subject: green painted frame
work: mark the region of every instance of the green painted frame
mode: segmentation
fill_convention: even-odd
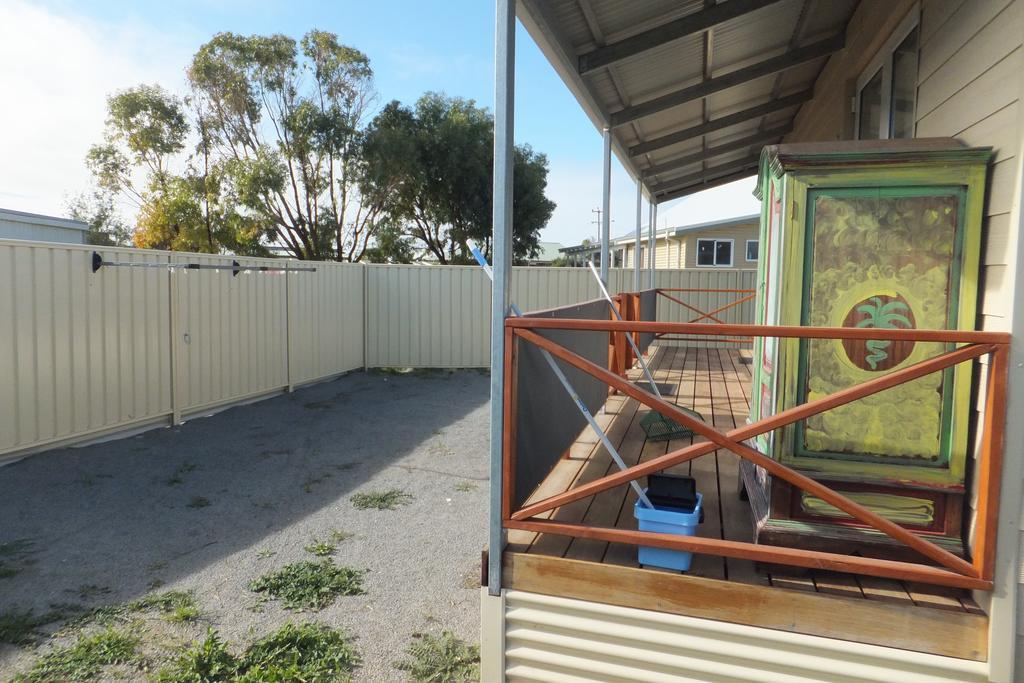
[[[783,185],[783,215],[790,217],[786,245],[779,268],[782,273],[780,323],[798,324],[802,319],[804,283],[804,260],[810,197],[817,191],[917,188],[928,187],[946,188],[959,187],[964,192],[961,267],[957,291],[957,330],[975,329],[980,262],[983,208],[988,155],[981,156],[976,150],[966,150],[961,155],[949,154],[941,165],[920,161],[862,163],[850,168],[838,166],[825,172],[820,168],[794,169],[782,176],[765,169],[766,174]],[[801,471],[828,476],[832,479],[859,482],[882,482],[963,491],[971,410],[972,367],[962,366],[954,371],[951,412],[952,430],[948,466],[943,468],[929,464],[879,463],[823,457],[814,458],[795,455],[796,429],[792,426],[783,429],[781,437],[775,440],[771,456]],[[779,374],[776,411],[800,404],[800,341],[780,340],[775,371]]]

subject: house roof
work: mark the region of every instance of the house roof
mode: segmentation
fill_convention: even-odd
[[[538,245],[539,249],[537,256],[532,259],[534,261],[552,261],[559,258],[559,254],[562,249],[562,243],[541,241]]]
[[[656,237],[660,238],[668,236],[673,236],[712,229],[754,223],[760,221],[760,213],[747,215],[680,226],[660,228],[656,232]],[[635,238],[635,234],[631,233],[611,239],[611,244],[617,244],[632,242]],[[646,228],[642,228],[642,241],[646,241],[647,237]]]
[[[640,3],[611,0],[518,0],[518,17],[599,131],[610,125],[614,152],[630,174],[642,181],[648,198],[662,202],[754,174],[761,146],[778,143],[791,129],[799,107],[813,95],[813,85],[830,54],[843,48],[847,23],[858,0],[732,0],[717,3],[704,0],[646,0]]]
[[[85,222],[77,220],[44,215],[0,208],[0,220],[11,222],[16,222],[69,229],[75,229],[84,231],[88,231],[89,225]]]

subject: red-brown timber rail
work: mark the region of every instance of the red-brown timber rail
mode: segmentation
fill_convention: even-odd
[[[511,317],[506,322],[505,394],[502,517],[505,528],[685,551],[778,564],[828,570],[971,589],[989,590],[992,586],[1004,432],[1010,334],[978,331],[833,328],[818,327],[650,322],[631,318],[622,321]],[[752,438],[915,379],[988,356],[977,466],[976,528],[970,561],[963,559],[840,494],[829,487],[762,454],[744,442]],[[944,343],[948,351],[730,431],[721,432],[619,376],[537,333],[541,329],[584,330],[610,333],[610,338],[627,334],[818,339],[882,340]],[[895,561],[710,538],[692,537],[540,520],[537,515],[712,452],[722,447],[830,504],[921,554],[930,563]],[[518,344],[531,343],[566,363],[594,377],[707,439],[514,510],[513,505],[516,397],[514,355]]]

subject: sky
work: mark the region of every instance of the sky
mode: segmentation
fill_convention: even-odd
[[[219,31],[253,34],[283,33],[297,38],[313,27],[337,33],[341,41],[367,53],[374,71],[379,107],[394,98],[410,105],[427,90],[469,98],[491,109],[493,102],[493,3],[486,0],[448,0],[444,2],[397,0],[312,2],[308,0],[180,0],[166,3],[150,2],[42,0],[0,0],[0,142],[0,207],[63,216],[69,199],[91,186],[83,158],[89,146],[101,140],[107,95],[140,83],[158,83],[181,96],[186,93],[184,69],[197,48]],[[541,239],[569,245],[599,233],[592,210],[600,206],[602,145],[600,135],[521,26],[517,33],[516,142],[529,144],[549,158],[548,195],[558,206]],[[659,207],[659,228],[757,212],[750,179]],[[635,185],[624,170],[613,160],[612,193],[612,235],[631,232],[635,222]]]

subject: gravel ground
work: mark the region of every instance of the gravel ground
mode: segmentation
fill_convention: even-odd
[[[157,429],[132,438],[40,454],[0,470],[0,543],[28,539],[32,551],[17,563],[21,573],[0,580],[0,613],[28,607],[44,613],[50,604],[72,602],[92,606],[135,599],[162,583],[159,590],[194,590],[207,623],[236,649],[290,620],[312,618],[353,633],[364,660],[356,681],[401,681],[403,677],[394,667],[414,633],[450,630],[469,642],[478,643],[478,584],[480,553],[486,541],[487,479],[487,376],[469,371],[398,374],[358,373],[168,429]],[[333,529],[355,534],[338,546],[335,562],[368,570],[365,595],[341,598],[315,615],[289,613],[272,601],[259,609],[257,596],[246,588],[251,579],[299,560],[314,559],[302,549],[315,538],[327,538]],[[392,511],[356,510],[348,498],[358,490],[400,488],[414,496],[410,504]],[[29,665],[38,654],[29,649],[0,644],[0,681]],[[210,504],[196,507],[199,497]]]

